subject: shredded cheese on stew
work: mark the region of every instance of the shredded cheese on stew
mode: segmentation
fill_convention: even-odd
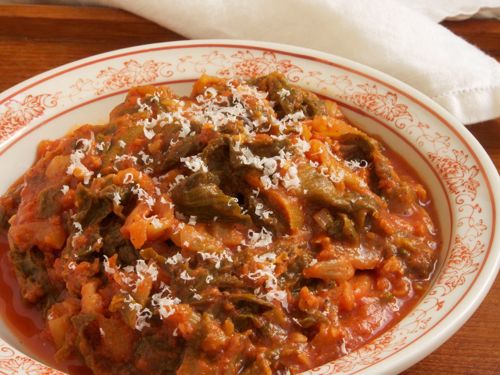
[[[384,145],[349,123],[335,103],[291,84],[278,72],[246,81],[202,76],[187,97],[178,97],[166,87],[132,87],[123,103],[112,110],[109,123],[101,126],[84,125],[58,140],[41,142],[34,165],[0,200],[0,226],[9,238],[9,255],[15,270],[20,295],[45,317],[44,337],[49,337],[59,364],[78,358],[96,375],[217,375],[292,375],[335,359],[359,347],[399,320],[426,290],[433,270],[440,241],[431,215],[429,197],[412,170]]]

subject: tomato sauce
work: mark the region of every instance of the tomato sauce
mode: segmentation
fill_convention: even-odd
[[[19,287],[15,275],[13,267],[9,259],[8,254],[9,247],[7,239],[4,234],[0,234],[0,317],[6,324],[9,329],[18,339],[26,353],[40,360],[44,363],[59,370],[72,375],[91,375],[92,373],[83,363],[80,359],[69,359],[57,364],[54,357],[56,351],[53,344],[47,336],[46,338],[44,329],[45,325],[42,315],[39,310],[23,301],[19,292]]]
[[[108,126],[85,125],[59,140],[40,144],[39,157],[22,182],[0,198],[0,225],[9,232],[10,251],[5,236],[0,240],[0,313],[27,352],[51,366],[74,375],[215,375],[294,375],[341,357],[373,340],[408,314],[428,288],[441,243],[430,197],[415,172],[399,155],[348,123],[334,102],[322,102],[313,94],[290,85],[277,72],[246,83],[204,76],[194,86],[192,96],[179,98],[166,87],[143,87],[131,89],[125,101],[112,111]],[[29,303],[52,303],[45,313]]]

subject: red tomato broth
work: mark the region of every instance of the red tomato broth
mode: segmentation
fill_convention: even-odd
[[[354,266],[350,265],[354,270],[349,279],[343,279],[339,277],[339,281],[333,276],[329,276],[325,273],[330,272],[336,273],[336,270],[330,271],[316,267],[316,271],[310,271],[309,275],[301,274],[307,279],[318,279],[330,283],[321,284],[320,288],[316,288],[316,284],[299,284],[302,289],[300,290],[300,294],[305,293],[304,299],[302,301],[302,296],[291,296],[292,290],[286,290],[288,294],[288,301],[293,298],[294,300],[294,305],[291,311],[283,304],[282,300],[277,300],[273,296],[271,301],[268,298],[266,304],[262,305],[262,301],[258,306],[264,306],[264,309],[268,310],[270,305],[274,305],[274,308],[278,307],[282,314],[290,313],[290,317],[293,317],[292,313],[302,319],[309,314],[309,303],[323,306],[330,305],[330,298],[339,305],[338,316],[338,320],[340,323],[338,326],[334,327],[333,323],[334,319],[330,317],[331,321],[327,324],[319,323],[314,323],[313,328],[309,329],[310,326],[303,326],[299,323],[295,322],[302,328],[298,328],[292,324],[288,325],[288,328],[285,323],[282,327],[276,326],[281,329],[281,335],[284,332],[289,335],[292,345],[288,346],[288,342],[281,343],[284,345],[286,344],[289,350],[296,352],[294,355],[286,354],[281,363],[274,364],[277,366],[292,366],[292,372],[303,371],[322,364],[348,352],[354,350],[360,346],[369,342],[395,324],[411,310],[425,292],[430,282],[435,264],[435,256],[433,263],[431,258],[427,260],[427,267],[425,272],[425,278],[419,276],[414,279],[407,278],[406,270],[405,272],[399,276],[395,276],[390,282],[386,277],[393,277],[382,274],[379,274],[380,271],[377,266],[368,266],[370,255],[363,255],[365,252],[370,253],[379,242],[374,241],[368,241],[367,244],[370,248],[363,248],[365,237],[358,237],[359,242],[357,246],[344,239],[334,239],[335,242],[321,243],[320,239],[325,238],[330,242],[330,237],[326,236],[325,237],[326,229],[319,224],[321,223],[315,224],[314,220],[319,221],[315,216],[313,221],[313,216],[322,211],[328,210],[322,205],[315,201],[309,201],[303,196],[292,195],[291,200],[287,201],[285,198],[283,193],[287,191],[281,190],[276,192],[268,197],[269,201],[274,199],[284,206],[289,205],[290,211],[284,210],[282,211],[286,213],[290,212],[295,215],[302,218],[297,222],[301,222],[302,227],[298,226],[299,229],[303,229],[308,233],[301,236],[300,231],[293,232],[292,223],[291,219],[289,224],[293,235],[295,233],[297,240],[303,241],[313,241],[308,243],[306,251],[312,251],[314,246],[319,247],[321,250],[313,256],[316,264],[318,260],[324,264],[331,260],[337,260],[338,255],[335,255],[339,248],[347,253],[341,255],[341,257],[353,258],[357,263],[358,265]],[[231,229],[218,226],[217,227],[211,222],[215,222],[215,220],[206,222],[196,223],[196,215],[195,217],[194,224],[191,224],[191,214],[188,214],[189,219],[189,223],[185,223],[191,225],[178,236],[174,231],[173,235],[168,228],[165,232],[168,236],[160,235],[152,230],[150,235],[147,233],[152,229],[140,221],[146,221],[146,217],[144,213],[147,208],[143,201],[141,206],[137,205],[132,213],[135,215],[135,219],[127,220],[121,230],[122,235],[126,234],[138,252],[140,251],[142,257],[142,250],[144,243],[152,250],[148,252],[157,258],[145,258],[150,260],[149,264],[151,267],[151,259],[154,259],[153,265],[159,257],[174,254],[170,251],[177,251],[178,247],[183,248],[184,254],[188,253],[188,250],[192,252],[196,244],[190,245],[189,241],[185,241],[185,238],[196,239],[197,230],[199,235],[205,236],[206,239],[202,249],[199,248],[194,251],[200,252],[211,251],[207,249],[213,248],[214,241],[209,239],[211,234],[217,238],[223,238],[223,242],[231,253],[233,257],[239,256],[235,252],[235,248],[242,237],[244,231],[251,228],[253,229],[256,227],[247,227],[242,224],[237,224]],[[2,248],[3,257],[0,259],[2,268],[4,272],[6,280],[1,281],[5,284],[3,290],[7,291],[5,296],[0,295],[0,297],[7,301],[7,306],[11,306],[13,308],[4,307],[5,312],[4,315],[9,324],[15,328],[13,330],[22,338],[26,345],[34,354],[50,364],[54,363],[53,358],[55,351],[47,338],[48,335],[44,328],[41,314],[36,312],[32,307],[21,302],[21,298],[17,292],[16,294],[16,283],[15,276],[11,269],[12,265],[8,262],[6,241],[4,239],[4,245],[5,249]],[[387,212],[381,214],[382,216],[377,219],[379,227],[379,231],[387,233],[394,233],[395,230],[403,231],[405,233],[405,228],[411,227],[412,229],[417,228],[419,224],[421,229],[416,229],[414,233],[417,235],[424,232],[426,228],[425,218],[430,221],[427,226],[427,228],[437,222],[435,219],[435,215],[431,203],[431,198],[428,194],[423,203],[419,201],[420,207],[415,210],[405,211],[406,212],[412,212],[411,216],[406,215],[403,213],[389,212],[385,209]],[[385,155],[389,157],[390,162],[386,163],[392,165],[396,173],[396,177],[399,181],[399,176],[403,176],[405,180],[403,183],[407,183],[407,186],[416,186],[411,190],[420,189],[421,184],[416,183],[419,181],[417,174],[396,152],[384,150]],[[148,90],[154,90],[151,88],[132,89],[125,103],[113,111],[111,117],[113,120],[113,116],[126,119],[128,122],[128,115],[135,110],[134,108],[136,101],[139,103],[139,99],[145,97],[145,94],[148,94]],[[111,264],[107,258],[106,259],[107,264],[104,264],[104,275],[107,274],[108,280],[100,291],[100,297],[97,295],[97,303],[91,306],[97,310],[100,308],[99,299],[104,302],[107,307],[114,292],[112,288],[109,279],[111,275],[116,273],[120,270],[120,266],[116,267],[116,255],[115,258]],[[231,356],[230,351],[225,359],[223,354],[220,362],[216,362],[209,365],[208,364],[205,359],[199,359],[195,357],[184,357],[182,361],[180,373],[184,375],[197,373],[194,369],[207,368],[208,365],[212,370],[224,365],[221,363]],[[234,330],[234,326],[230,319],[228,324],[224,314],[230,314],[224,312],[220,319],[220,323],[215,322],[213,319],[205,323],[214,329],[214,332],[218,332],[217,335],[228,335],[228,337],[233,334],[233,339],[238,340],[242,346],[245,339],[244,335]],[[330,142],[324,137],[331,137],[323,134],[321,129],[324,128],[324,121],[317,120],[319,122],[310,121],[308,130],[309,133],[316,132],[311,138],[311,143],[315,142],[316,149],[313,150],[308,157],[310,161],[314,161],[311,158],[315,155],[321,154],[319,152],[313,153],[313,151],[327,150],[320,147],[327,147],[322,142]],[[139,352],[139,359],[129,365],[128,369],[119,370],[115,373],[120,374],[136,374],[135,370],[130,368],[130,366],[135,366],[143,373],[147,373],[148,366],[154,365],[154,362],[163,359],[156,357],[154,353],[149,357],[142,352]],[[135,139],[131,139],[124,143],[126,148],[123,152],[135,155],[149,143],[142,135],[142,129],[139,129]],[[274,254],[274,259],[276,259],[276,254],[285,256],[283,263],[284,271],[288,270],[288,265],[285,261],[287,256],[286,252],[289,252],[290,256],[295,256],[294,251],[298,250],[303,251],[298,248],[288,247],[288,242],[293,242],[293,240],[288,240],[288,231],[287,233],[283,245],[278,245]],[[281,348],[277,347],[277,341],[269,334],[260,334],[256,331],[256,336],[255,345],[260,345],[261,350],[268,347],[272,349],[274,348],[280,350]],[[186,269],[184,269],[183,273],[180,274],[180,280],[176,280],[172,278],[172,274],[168,275],[160,275],[161,279],[157,281],[157,285],[154,287],[158,289],[158,285],[160,282],[172,283],[176,283],[174,287],[178,288],[177,284],[182,284],[188,281],[196,278],[186,273]],[[65,359],[55,366],[73,374],[82,374],[86,372],[79,372],[84,371],[84,367],[75,365],[75,359]],[[141,338],[141,334],[142,328],[136,328],[140,326],[138,315],[133,320],[129,320],[127,324],[131,326],[128,327],[128,339],[131,343],[134,340],[129,337],[135,337],[135,340]],[[356,135],[360,135],[355,130],[343,121],[342,115],[337,111],[332,110],[331,113],[335,120],[339,122],[340,130],[334,130],[343,134],[342,132],[351,132]],[[438,235],[436,233],[438,227],[434,225],[435,231],[431,231],[423,236],[428,239],[433,243],[432,248],[434,254],[436,254],[439,248],[441,242]],[[238,259],[239,264],[244,267],[236,272],[241,278],[242,274],[256,274],[255,270],[262,271],[258,264],[251,264],[251,267],[258,267],[256,268],[248,268],[245,263],[242,264],[240,259]],[[158,319],[157,319],[154,327],[162,330],[169,335],[174,336],[176,331],[172,329],[172,323],[166,323],[162,326],[158,326]],[[252,188],[259,187],[259,180],[255,178],[255,173],[249,173],[244,181],[246,183]],[[213,135],[211,130],[206,128],[201,130],[200,137],[201,142],[209,142]],[[214,339],[207,344],[206,349],[207,353],[213,352],[212,345],[217,345],[219,352],[226,345]],[[129,361],[133,361],[132,355],[122,351],[116,350],[113,355],[117,362],[119,362],[121,357],[129,356]],[[177,220],[183,220],[188,221],[185,217],[184,219],[175,218],[165,207],[161,207],[161,211],[157,207],[159,214],[172,215],[167,219],[174,222]],[[137,176],[141,176],[140,172],[139,172],[133,168],[126,169],[128,170],[123,169],[117,173],[126,178],[126,174],[132,175],[132,171]],[[359,185],[354,186],[354,191],[358,193],[364,191],[364,194],[373,194],[365,183],[365,186]],[[202,86],[207,83],[215,82],[215,86],[222,83],[216,79],[206,77],[201,79],[202,83],[198,83],[194,85]],[[184,340],[188,341],[192,338],[189,330],[193,328],[184,325],[184,331],[182,332]],[[391,290],[395,290],[395,295],[388,292],[387,301],[383,299],[382,291],[386,290],[385,286],[388,282]],[[75,185],[74,181],[72,184],[64,185],[66,191],[70,190],[70,194],[69,197],[74,197]],[[285,321],[279,318],[280,314],[274,315],[267,315],[274,325],[278,321]],[[180,290],[179,288],[176,292],[181,299],[191,298],[188,294],[186,297],[186,290]],[[306,336],[311,340],[311,347],[306,347],[303,351],[300,346],[304,343],[303,339],[307,339]],[[151,288],[151,283],[149,287],[146,282],[142,284],[136,284],[136,292],[139,285],[143,285],[143,291],[146,290],[146,296],[151,292],[146,288]],[[70,208],[73,206],[65,192],[62,194],[66,197],[60,201],[64,201],[63,205],[68,204]],[[338,336],[335,331],[340,327],[345,330],[345,331],[340,342]],[[145,190],[151,185],[151,183],[146,175],[146,178],[138,177],[143,180]],[[215,289],[217,298],[222,298],[222,292],[228,295],[223,286],[221,290]],[[121,323],[118,318],[117,310],[111,311],[115,324]],[[101,315],[101,321],[97,324],[100,325],[102,321],[105,328],[110,315],[105,316]],[[173,170],[174,174],[168,174],[167,183],[172,181],[176,176],[175,173],[183,173],[178,171]],[[182,322],[182,324],[190,324],[188,319],[187,310],[178,310],[184,315],[183,319],[187,319],[187,322]],[[55,243],[57,245],[58,242],[47,243],[45,237],[40,237],[39,240],[46,244],[50,248]],[[94,284],[87,281],[86,288],[87,293],[92,290]],[[107,374],[107,373],[103,366],[101,369],[94,370],[99,374]],[[206,268],[208,268],[209,272],[215,272],[217,276],[217,267],[211,266]],[[148,150],[154,158],[158,156],[154,151],[150,151],[158,149],[154,147]],[[94,350],[93,343],[85,349],[88,356],[90,350]],[[278,374],[283,374],[283,367],[274,367]],[[200,289],[200,293],[207,291],[206,295],[211,296],[209,289]],[[98,193],[99,187],[101,185],[95,185],[93,193],[94,194]],[[308,266],[305,266],[304,270],[314,268],[312,261]],[[325,313],[328,309],[330,316],[334,316],[333,310],[325,307]],[[224,272],[228,272],[230,275],[230,266],[225,265]],[[170,103],[170,94],[165,94],[166,98],[166,103]],[[366,171],[358,170],[359,175],[366,175]],[[72,262],[66,264],[67,269],[73,270],[75,268],[70,268]],[[93,334],[89,335],[89,337],[93,338],[97,337],[95,329]],[[248,356],[250,360],[255,360],[254,353]],[[397,295],[398,291],[402,286],[404,293]],[[311,298],[308,297],[309,290],[306,286],[312,286],[310,294]],[[101,355],[100,349],[96,347],[96,355]],[[240,290],[235,288],[235,293],[242,293],[243,287]],[[90,126],[85,128],[81,133],[91,130]],[[197,270],[198,264],[196,261],[193,265],[195,271]],[[397,272],[388,270],[386,273],[391,274],[397,274]],[[174,315],[172,320],[179,322],[179,318]],[[336,140],[331,143],[332,147],[337,147]],[[173,374],[172,369],[174,367],[169,367],[168,374]],[[156,115],[156,111],[160,110],[155,108],[155,111],[151,111],[151,115]],[[115,183],[120,180],[116,174],[114,178]],[[284,253],[279,246],[284,246],[287,250]],[[297,212],[297,207],[302,207],[302,213]],[[68,137],[65,144],[69,144],[72,139]],[[417,201],[412,200],[412,205],[418,206]],[[100,346],[100,342],[96,338],[95,345]],[[165,185],[159,184],[160,190],[165,188]],[[254,256],[255,257],[263,254],[257,251]],[[98,166],[99,160],[91,160]],[[182,345],[180,349],[174,346],[175,351],[182,350]],[[166,243],[165,241],[169,237],[173,240]],[[322,158],[318,156],[313,159],[317,161]],[[291,274],[293,278],[293,273],[297,274],[297,272],[292,269]],[[353,252],[363,253],[357,255],[357,259]],[[184,304],[191,310],[191,306],[187,303]],[[211,310],[211,312],[220,310],[220,308],[213,307],[217,310]],[[210,232],[212,225],[214,226],[214,232]],[[392,253],[392,258],[396,258],[396,253]],[[279,233],[280,230],[278,226],[275,232]],[[190,362],[195,362],[193,366],[197,367],[191,367]],[[271,206],[272,210],[276,210],[276,206]],[[199,315],[194,319],[199,321],[200,317]],[[233,306],[232,309],[236,309],[236,305],[237,301]],[[326,327],[324,335],[322,334],[322,330]],[[188,265],[187,269],[191,272],[190,265]],[[23,329],[15,329],[20,326],[23,326]],[[370,234],[370,233],[363,232],[361,235]],[[406,251],[406,255],[402,254],[406,257],[408,257],[408,251]],[[83,272],[88,270],[91,268],[82,269]],[[94,292],[93,297],[95,302],[96,295]],[[59,188],[56,186],[54,191],[58,191]],[[341,152],[338,147],[335,152]],[[353,178],[351,175],[351,184],[353,184]],[[390,177],[386,183],[391,183]],[[333,293],[344,293],[340,295],[336,295]],[[193,312],[192,317],[199,312]],[[104,336],[104,331],[101,330],[101,335]],[[425,196],[424,194],[420,195],[417,192],[417,196]],[[172,315],[167,315],[165,319],[169,318]],[[421,207],[425,205],[425,212]],[[400,264],[399,269],[405,265]],[[121,280],[117,280],[115,277],[115,282],[119,282]],[[107,283],[110,284],[109,288],[106,287]],[[283,214],[278,209],[278,214]],[[48,142],[45,146],[51,146]],[[332,238],[334,238],[335,234],[331,234]],[[83,235],[77,238],[83,239]],[[76,242],[76,246],[80,246],[78,242]],[[278,266],[282,264],[280,259]],[[183,285],[181,289],[187,289]],[[262,299],[262,293],[258,297]],[[305,304],[301,308],[300,303]],[[318,309],[318,307],[312,307],[312,309]],[[301,352],[308,352],[306,354],[301,354]],[[336,344],[337,348],[331,347]],[[67,182],[69,177],[65,176]],[[362,196],[357,195],[360,200]],[[71,242],[71,246],[74,247],[73,242]],[[206,355],[206,353],[201,352],[202,355]],[[267,368],[270,369],[269,364],[267,364]],[[347,271],[341,274],[346,275]],[[87,299],[86,304],[91,300]],[[78,347],[77,349],[73,351],[81,350]],[[375,231],[377,231],[377,227],[375,225]],[[5,270],[10,269],[10,273]],[[193,306],[197,306],[195,301]],[[131,332],[135,328],[135,333]],[[205,370],[203,370],[203,374],[206,374]],[[100,131],[103,129],[101,128],[96,131]],[[366,181],[370,178],[365,177]],[[385,255],[382,259],[386,260]],[[108,271],[111,267],[112,272]],[[174,337],[173,342],[177,341]],[[104,172],[105,175],[110,172]],[[150,187],[149,189],[150,193],[152,190]],[[99,253],[99,247],[96,252]],[[74,278],[77,278],[76,273],[75,274]],[[147,331],[151,333],[152,329]],[[204,262],[205,258],[206,257],[202,257]],[[229,347],[224,350],[228,351]],[[294,213],[291,209],[295,209]],[[131,213],[129,217],[133,217]],[[62,239],[60,235],[58,239]],[[76,267],[74,263],[72,267]],[[326,280],[322,279],[326,276]],[[321,322],[320,318],[317,322]],[[236,198],[230,198],[233,199],[239,200]],[[295,294],[297,289],[296,288],[294,292]],[[108,332],[105,332],[107,337]],[[190,356],[193,356],[192,351]],[[54,225],[58,224],[56,221]],[[372,239],[376,237],[373,235]],[[331,262],[335,265],[337,263]],[[256,294],[255,289],[254,290],[254,294]],[[316,340],[317,336],[320,338]],[[304,190],[304,196],[306,191]],[[159,195],[161,193],[155,193]],[[35,195],[31,197],[37,197]],[[233,261],[231,258],[231,264]],[[238,372],[242,370],[242,367]],[[76,137],[73,141],[77,139]],[[293,206],[295,203],[295,208]],[[414,286],[419,286],[415,288]],[[350,294],[348,293],[350,289]],[[305,315],[301,313],[306,313]],[[326,317],[326,312],[324,316]],[[235,353],[235,355],[240,353]]]
[[[17,337],[24,350],[29,355],[54,368],[72,375],[90,375],[93,373],[84,364],[80,358],[73,358],[60,362],[55,361],[54,356],[56,351],[53,343],[47,335],[42,315],[38,309],[22,300],[13,267],[8,255],[9,248],[7,239],[4,234],[0,234],[0,317],[6,325],[9,330]]]
[[[5,234],[0,234],[0,316],[10,330],[18,337],[26,352],[41,360],[45,364],[71,375],[92,375],[91,370],[85,366],[82,360],[78,358],[69,359],[58,362],[54,361],[55,348],[51,340],[46,335],[43,318],[39,310],[23,301],[18,291],[17,281],[8,254],[8,242]],[[401,320],[415,307],[423,296],[417,292],[406,298],[397,300],[399,309],[396,313],[389,309],[376,310],[376,316],[370,315],[377,322],[383,321],[383,324],[375,324],[369,334],[361,335],[359,330],[354,329],[358,334],[353,334],[350,341],[344,344],[348,352],[358,349],[374,340]],[[371,301],[367,301],[340,318],[345,322],[349,321],[352,326],[361,325],[369,315],[361,314],[360,310],[366,307]],[[407,166],[404,160],[400,160],[399,164]],[[401,159],[396,153],[392,152],[394,157]]]
[[[397,309],[393,310],[387,308],[377,309],[373,312],[368,309],[366,313],[360,311],[365,308],[375,301],[364,301],[361,297],[361,303],[352,311],[340,317],[345,322],[349,322],[346,326],[352,325],[354,327],[362,325],[368,321],[384,322],[380,324],[374,324],[366,335],[357,335],[353,334],[352,339],[346,346],[348,353],[370,343],[396,325],[412,311],[424,297],[433,281],[436,274],[436,268],[438,261],[434,265],[434,269],[429,275],[426,281],[426,286],[419,290],[412,289],[408,296],[396,299]],[[366,132],[373,138],[384,144],[384,153],[390,160],[398,174],[414,179],[424,186],[428,195],[427,201],[421,203],[429,214],[435,227],[438,240],[438,251],[442,248],[442,232],[439,224],[436,205],[432,192],[427,185],[423,183],[418,171],[402,156],[396,151],[384,143],[380,136]],[[413,220],[418,221],[417,216]],[[378,301],[374,302],[378,306]],[[356,333],[356,328],[352,330]]]

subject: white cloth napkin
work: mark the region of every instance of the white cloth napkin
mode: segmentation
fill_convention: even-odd
[[[500,9],[500,0],[265,0],[71,0],[79,2],[119,7],[154,21],[186,37],[199,39],[220,38],[250,39],[286,43],[321,50],[342,56],[378,69],[403,81],[418,89],[439,103],[465,124],[478,122],[500,117],[500,64],[437,23],[446,17],[471,16],[485,6],[493,17]]]
[[[500,117],[500,64],[437,23],[447,12],[449,16],[474,13],[483,5],[487,7],[500,6],[500,1],[462,0],[418,0],[256,0],[134,0],[90,0],[95,3],[122,8],[154,21],[189,38],[232,38],[271,41],[298,45],[333,53],[365,64],[385,72],[415,87],[435,100],[465,124],[478,122]],[[438,2],[442,6],[433,8]]]

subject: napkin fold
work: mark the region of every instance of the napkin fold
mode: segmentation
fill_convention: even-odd
[[[437,23],[445,17],[469,16],[484,7],[500,7],[500,0],[270,0],[104,0],[79,0],[80,2],[119,7],[151,20],[189,38],[204,39],[216,38],[245,39],[279,42],[312,48],[342,56],[378,69],[403,81],[425,93],[466,124],[474,123],[500,117],[500,64],[476,48]]]
[[[399,0],[399,1],[412,8],[429,17],[435,21],[439,22],[445,19],[457,20],[461,20],[473,17],[476,18],[493,18],[500,19],[500,0]]]

